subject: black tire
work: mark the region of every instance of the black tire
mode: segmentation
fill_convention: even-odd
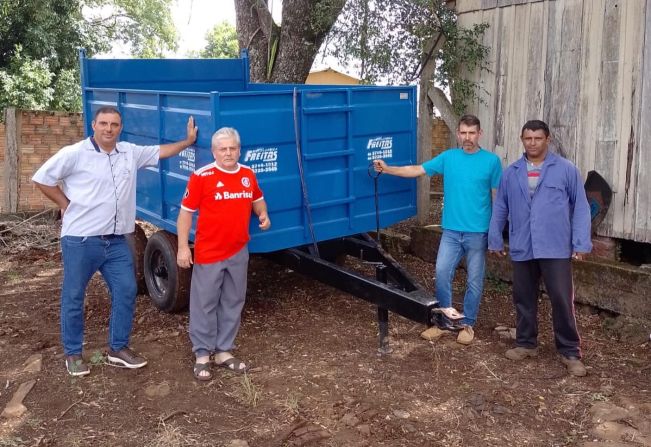
[[[147,289],[144,271],[144,256],[147,243],[147,238],[143,229],[137,223],[135,226],[135,231],[126,235],[126,239],[132,253],[134,261],[134,267],[137,286],[138,294],[147,294]]]
[[[187,308],[189,300],[191,269],[181,269],[176,263],[178,246],[176,236],[166,231],[158,231],[149,238],[145,251],[144,260],[144,269],[145,279],[149,295],[156,306],[166,312],[178,312]]]

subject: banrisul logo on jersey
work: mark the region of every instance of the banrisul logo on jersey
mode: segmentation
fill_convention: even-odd
[[[253,193],[249,191],[233,192],[224,191],[223,193],[216,193],[214,197],[216,201],[224,200],[243,199],[253,199]]]
[[[268,148],[256,148],[247,150],[244,155],[243,163],[247,164],[256,174],[271,172],[278,172],[278,147],[270,147]]]
[[[392,158],[393,137],[377,137],[369,139],[367,145],[367,160],[372,161],[370,160]]]

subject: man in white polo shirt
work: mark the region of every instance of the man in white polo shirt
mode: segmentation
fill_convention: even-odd
[[[128,347],[134,312],[137,290],[132,256],[124,235],[135,230],[136,173],[139,168],[157,165],[159,159],[174,156],[196,141],[197,131],[192,117],[188,119],[186,139],[175,143],[150,146],[140,146],[118,140],[122,127],[122,116],[114,107],[101,107],[95,114],[92,124],[93,136],[60,150],[37,170],[32,179],[41,192],[61,209],[62,221],[61,242],[64,273],[61,298],[61,335],[67,371],[72,376],[88,375],[91,371],[82,358],[85,289],[93,274],[99,270],[107,283],[111,296],[111,306],[107,361],[119,366],[133,369],[145,366],[148,362]]]

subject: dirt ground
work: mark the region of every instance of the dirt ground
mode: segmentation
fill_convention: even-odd
[[[494,328],[514,325],[509,284],[487,280],[474,343],[464,348],[451,335],[433,343],[418,338],[424,326],[390,315],[391,355],[378,356],[376,309],[368,303],[259,258],[252,257],[248,295],[235,353],[254,368],[245,378],[214,367],[215,380],[200,384],[192,378],[187,313],[165,314],[155,309],[146,296],[139,296],[131,346],[149,359],[149,365],[139,370],[124,370],[104,364],[109,306],[108,293],[100,276],[94,278],[87,292],[85,358],[92,363],[92,374],[79,379],[66,375],[59,338],[60,253],[54,240],[42,248],[4,247],[0,265],[0,409],[4,408],[22,383],[35,379],[37,383],[23,401],[27,411],[20,417],[0,418],[0,446],[286,446],[546,446],[651,445],[651,350],[646,329],[582,307],[577,311],[588,375],[584,378],[569,377],[554,352],[547,299],[541,299],[541,357],[520,363],[509,362],[502,354],[513,342]],[[433,266],[409,255],[396,258],[431,291]],[[30,372],[23,363],[33,354],[42,354],[42,371]],[[454,283],[457,301],[462,297],[464,277],[461,271]]]

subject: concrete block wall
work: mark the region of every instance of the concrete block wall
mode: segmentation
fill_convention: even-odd
[[[32,174],[50,157],[63,147],[79,141],[84,138],[83,131],[83,121],[81,113],[18,110],[16,119],[18,148],[17,149],[18,161],[17,165],[18,189],[18,211],[38,211],[55,206],[39,192],[31,181]],[[0,153],[2,164],[0,171],[0,197],[4,197],[4,193],[6,182],[4,165],[6,149],[6,132],[11,131],[3,125],[0,137]],[[6,205],[3,201],[0,205],[0,212],[8,212]]]
[[[576,302],[593,306],[627,316],[651,321],[651,271],[641,267],[636,267],[622,263],[616,263],[609,260],[603,261],[596,257],[585,261],[573,261],[572,265],[574,281]],[[410,253],[423,259],[428,262],[435,263],[442,232],[440,227],[412,227],[409,240],[401,240],[386,245],[394,252]],[[511,282],[512,278],[512,269],[511,262],[509,257],[500,258],[488,255],[486,259],[486,276]]]

